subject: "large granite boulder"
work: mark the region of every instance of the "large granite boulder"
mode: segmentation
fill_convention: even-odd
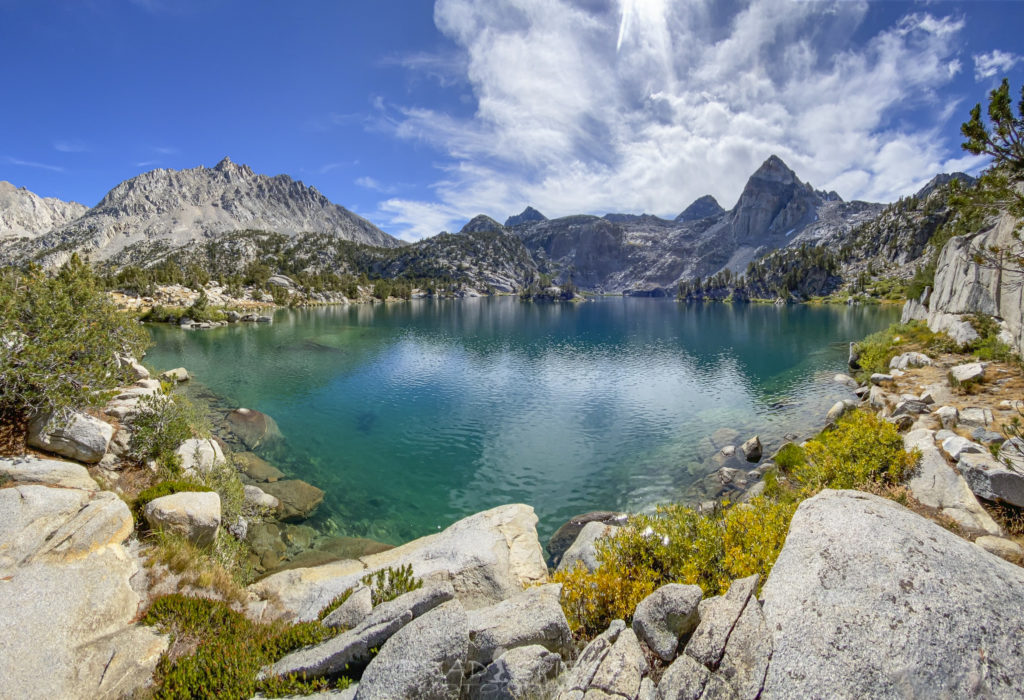
[[[121,545],[133,530],[132,517],[125,503],[112,493],[66,486],[50,487],[38,483],[0,488],[0,616],[0,696],[16,698],[112,698],[130,694],[150,681],[155,665],[167,645],[167,639],[134,624],[141,600],[129,582],[139,568]]]
[[[311,677],[337,676],[348,668],[366,664],[373,656],[373,649],[378,648],[411,621],[454,598],[454,589],[447,582],[438,582],[421,588],[379,605],[356,627],[314,646],[292,652],[261,672],[261,676],[301,674]]]
[[[1000,461],[987,453],[962,453],[956,466],[972,490],[979,497],[991,501],[1004,502],[1019,507],[1024,507],[1024,468],[1010,460]]]
[[[1008,213],[987,221],[985,229],[971,236],[954,237],[942,248],[937,262],[933,295],[929,305],[928,326],[933,331],[945,330],[962,343],[977,338],[977,334],[963,318],[963,314],[982,313],[1003,319],[1006,339],[1018,354],[1024,347],[1024,311],[1020,291],[1024,278],[1024,271],[1005,265],[991,265],[977,259],[977,251],[996,248],[1013,255],[1021,255],[1022,246],[1015,231],[1020,221]]]
[[[65,419],[51,414],[41,414],[31,421],[28,427],[27,442],[29,446],[70,458],[80,462],[92,464],[100,461],[105,454],[114,432],[113,426],[99,419],[77,411]]]
[[[259,411],[245,408],[238,408],[227,415],[227,423],[231,430],[239,440],[250,450],[269,443],[282,439],[282,435],[278,426],[273,418]]]
[[[794,516],[786,542],[763,589],[765,619],[773,637],[774,650],[762,693],[763,698],[964,697],[1020,697],[1024,692],[1024,620],[1013,612],[1024,606],[1024,571],[891,501],[861,492],[828,490],[802,503]]]
[[[951,518],[969,533],[999,535],[1003,531],[980,504],[965,479],[950,466],[936,446],[933,430],[919,429],[906,434],[903,439],[907,452],[918,449],[922,456],[917,468],[907,483],[908,488],[913,496],[924,505],[938,509],[945,515]],[[944,446],[951,440],[964,440],[956,436],[943,441]]]
[[[561,670],[563,661],[561,656],[540,645],[531,645],[512,649],[504,653],[480,672],[469,679],[467,683],[467,693],[469,700],[533,700],[552,696],[552,682],[558,675]]]
[[[154,530],[178,533],[198,546],[208,546],[213,544],[221,523],[221,504],[219,495],[214,492],[179,492],[151,500],[144,509],[144,516],[149,527]]]
[[[396,700],[458,700],[467,656],[467,615],[460,601],[452,600],[412,621],[393,636],[382,646],[378,655],[370,662],[362,676],[355,696],[356,700],[374,700],[385,698]]]
[[[412,566],[414,574],[426,581],[449,581],[466,609],[479,608],[505,600],[529,586],[547,581],[547,569],[536,531],[537,518],[531,506],[516,504],[502,506],[467,517],[443,531],[383,552],[315,567],[293,569],[269,576],[249,587],[259,601],[265,601],[258,615],[266,619],[281,617],[311,621],[327,603],[354,585],[365,575],[387,567]]]
[[[97,491],[99,487],[89,474],[86,468],[76,463],[30,457],[0,460],[0,476],[9,481],[24,484],[40,484],[93,491]]]

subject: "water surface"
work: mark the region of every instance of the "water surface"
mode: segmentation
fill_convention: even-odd
[[[537,508],[542,538],[572,515],[595,509],[638,510],[685,496],[687,487],[711,468],[709,435],[719,428],[735,428],[744,438],[757,432],[769,447],[788,433],[806,434],[819,427],[827,407],[850,392],[830,380],[844,365],[848,343],[895,321],[898,308],[678,304],[671,300],[607,298],[583,304],[529,304],[507,297],[473,300],[435,300],[276,312],[273,325],[238,325],[204,331],[184,331],[168,326],[151,327],[156,344],[145,361],[159,370],[185,365],[197,380],[233,405],[257,409],[275,417],[287,439],[283,447],[264,455],[289,474],[324,488],[328,495],[311,523],[326,533],[361,536],[396,544],[437,530],[470,513],[505,503],[526,502]]]

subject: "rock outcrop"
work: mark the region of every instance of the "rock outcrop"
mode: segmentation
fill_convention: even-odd
[[[891,501],[856,491],[825,491],[801,504],[793,518],[788,537],[763,591],[765,616],[775,646],[764,684],[763,698],[822,697],[1019,697],[1024,688],[1024,623],[1016,613],[1024,600],[1024,570],[1006,562]]]
[[[354,585],[365,575],[387,567],[412,566],[415,575],[426,581],[447,581],[453,586],[457,597],[469,610],[500,602],[530,586],[547,581],[547,569],[536,533],[537,517],[531,507],[517,504],[503,506],[476,514],[454,524],[442,532],[419,539],[385,552],[309,568],[288,570],[270,576],[250,586],[249,590],[263,601],[261,616],[265,619],[280,617],[304,620],[314,619],[320,610],[335,597]]]
[[[927,320],[929,328],[935,331],[960,332],[964,323],[963,315],[977,313],[987,314],[1001,320],[1006,331],[1005,338],[1016,352],[1024,350],[1024,271],[1012,265],[1000,265],[987,263],[977,255],[978,251],[997,248],[1019,256],[1022,244],[1013,235],[1019,220],[1008,214],[1004,214],[990,222],[989,227],[975,234],[953,238],[942,248],[936,267],[934,287],[930,302]]]
[[[0,181],[0,242],[20,238],[33,238],[49,231],[67,224],[83,215],[89,208],[76,202],[68,202],[54,198],[42,198],[24,188],[19,188],[6,181]]]
[[[93,261],[103,261],[135,245],[153,246],[156,242],[174,246],[248,229],[271,231],[291,236],[304,232],[323,234],[339,239],[386,247],[398,247],[400,243],[368,221],[331,202],[315,189],[284,175],[271,177],[254,173],[248,166],[236,164],[226,157],[213,168],[200,167],[184,170],[156,169],[124,181],[108,192],[96,206],[69,222],[55,221],[46,233],[10,250],[14,258],[25,259],[42,252],[47,265],[59,265],[75,250],[88,251]]]
[[[0,490],[0,618],[0,674],[4,696],[23,698],[118,698],[149,682],[159,657],[167,645],[167,639],[134,624],[141,600],[129,582],[138,567],[122,545],[133,529],[132,517],[125,503],[113,494],[81,482],[81,474],[72,468],[62,470],[29,458],[4,473],[16,483]],[[30,483],[18,484],[23,475],[29,475]],[[45,484],[44,474],[52,475],[52,485]]]

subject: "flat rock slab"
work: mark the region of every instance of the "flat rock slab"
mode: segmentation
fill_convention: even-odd
[[[955,366],[950,369],[949,374],[954,383],[959,384],[981,381],[985,378],[985,363],[974,362]]]
[[[959,411],[959,423],[971,427],[978,427],[985,428],[993,422],[993,415],[990,409],[986,407],[968,407]]]
[[[1024,616],[1007,613],[1024,607],[1024,571],[891,501],[856,491],[826,491],[802,503],[794,516],[786,542],[763,590],[765,618],[773,635],[774,650],[763,692],[763,698],[1020,697],[1024,692]]]
[[[950,466],[935,445],[934,434],[931,430],[919,429],[906,434],[903,439],[906,451],[917,449],[921,454],[919,465],[907,483],[908,488],[917,500],[929,507],[940,509],[942,513],[955,521],[968,532],[1001,535],[1002,529],[981,506],[965,479]],[[944,441],[944,445],[951,439],[964,440],[958,436]]]
[[[342,673],[348,666],[364,664],[371,659],[371,649],[379,647],[412,620],[453,598],[455,593],[450,584],[432,584],[379,605],[356,627],[315,646],[293,652],[263,671],[263,676],[298,674],[305,674],[311,677],[333,676]]]
[[[278,500],[278,518],[285,522],[301,521],[307,519],[323,501],[325,492],[317,487],[299,479],[291,479],[264,483],[259,487],[265,492]]]
[[[76,463],[27,457],[29,458],[0,459],[0,475],[15,483],[48,485],[92,491],[98,490],[98,486],[84,467]]]
[[[547,568],[536,530],[537,517],[531,507],[513,503],[476,514],[454,524],[442,532],[422,538],[390,550],[350,560],[280,572],[248,587],[258,598],[269,602],[264,619],[280,617],[304,620],[316,619],[318,612],[335,597],[356,584],[362,576],[387,567],[412,566],[414,574],[425,581],[448,581],[454,588],[457,596],[467,609],[479,608],[505,600],[529,586],[547,581]]]
[[[132,624],[141,601],[129,583],[138,568],[121,544],[133,530],[132,517],[125,503],[112,493],[36,485],[25,485],[0,489],[0,611],[0,696],[16,698],[71,698],[122,697],[149,680],[168,640],[152,630]]]
[[[254,453],[249,452],[234,453],[235,462],[242,472],[251,479],[256,482],[275,482],[285,478],[285,474],[275,467]]]

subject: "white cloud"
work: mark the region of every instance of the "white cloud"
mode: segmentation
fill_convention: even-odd
[[[979,82],[1007,72],[1021,60],[1021,56],[996,49],[988,53],[973,55],[975,70],[975,78]]]
[[[64,166],[59,166],[26,160],[10,156],[6,156],[5,161],[12,165],[45,170],[53,172],[64,172],[65,170]]]
[[[381,214],[401,235],[414,239],[456,227],[479,212],[501,219],[531,203],[550,217],[582,212],[641,211],[673,216],[698,196],[711,194],[730,207],[750,173],[773,152],[814,185],[838,190],[843,197],[890,201],[945,167],[947,146],[939,135],[943,110],[935,92],[962,68],[955,54],[964,20],[921,13],[909,15],[859,45],[852,42],[869,9],[866,1],[804,2],[754,0],[731,16],[714,0],[588,0],[436,0],[435,23],[462,51],[477,111],[469,120],[420,106],[379,106],[382,123],[400,138],[428,143],[445,155],[433,202],[393,198],[381,204]]]
[[[368,189],[387,194],[392,194],[396,191],[396,187],[384,185],[372,177],[364,176],[356,179],[354,183],[358,186]]]
[[[91,150],[89,146],[83,142],[78,140],[58,140],[53,143],[53,147],[57,152],[72,153],[76,153],[87,152]]]

